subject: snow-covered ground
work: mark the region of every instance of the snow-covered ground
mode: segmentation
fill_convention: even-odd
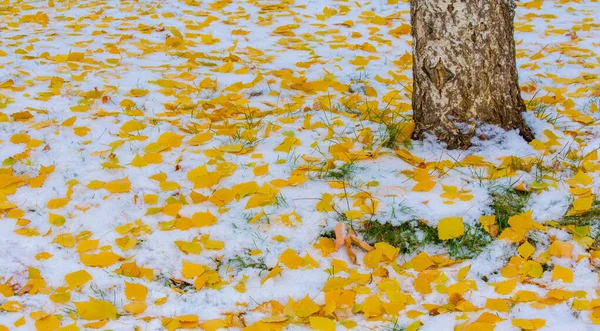
[[[159,330],[180,328],[266,330],[375,330],[379,329],[436,330],[589,330],[600,322],[598,258],[589,228],[563,224],[564,214],[590,216],[598,189],[600,135],[600,3],[596,0],[520,1],[516,21],[517,56],[523,95],[531,110],[524,116],[538,139],[528,144],[515,133],[484,127],[489,140],[475,142],[469,151],[450,151],[434,140],[421,142],[402,139],[410,133],[411,49],[408,0],[368,1],[67,1],[0,1],[0,330]],[[335,249],[335,239],[325,238],[341,220],[359,230],[365,221],[398,224],[417,219],[439,229],[440,236],[461,237],[460,226],[473,227],[481,222],[495,237],[491,205],[493,191],[511,186],[532,193],[526,208],[477,258],[454,262],[438,244],[404,255],[385,243],[368,253],[355,244],[356,264],[345,248]],[[391,131],[401,137],[386,145]]]

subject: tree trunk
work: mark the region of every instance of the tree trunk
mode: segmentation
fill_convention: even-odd
[[[452,148],[468,148],[477,126],[483,124],[493,124],[508,130],[517,129],[527,141],[533,140],[533,134],[523,121],[522,114],[526,109],[519,89],[515,55],[514,26],[515,5],[512,0],[410,0],[413,43],[413,88],[412,103],[416,128],[413,137],[421,140],[426,132],[433,134]]]

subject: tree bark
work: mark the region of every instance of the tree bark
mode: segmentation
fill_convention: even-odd
[[[514,25],[515,5],[512,0],[410,0],[413,43],[413,89],[412,102],[415,125],[414,139],[422,139],[425,133],[433,134],[452,149],[458,148],[465,149],[469,147],[477,127],[482,124],[493,124],[508,130],[518,129],[522,137],[531,142],[533,135],[522,118],[522,112],[527,111],[519,89],[515,54]]]

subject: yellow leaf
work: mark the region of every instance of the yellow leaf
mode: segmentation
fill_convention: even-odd
[[[64,207],[69,201],[69,199],[65,198],[56,198],[48,201],[47,206],[47,208],[52,209],[56,209]]]
[[[458,271],[457,280],[459,281],[463,281],[466,277],[470,269],[471,265],[468,265],[462,268]]]
[[[194,277],[202,275],[206,270],[204,267],[198,264],[182,261],[182,273],[185,278],[194,278]]]
[[[208,320],[200,324],[200,328],[206,331],[215,331],[221,329],[227,329],[229,326],[226,320],[220,319],[211,319],[213,320]]]
[[[418,183],[412,188],[412,191],[417,192],[428,192],[432,190],[436,183],[436,182],[432,181],[427,169],[415,168],[414,175],[413,179]],[[400,151],[397,151],[397,154],[401,155]]]
[[[149,91],[144,89],[139,89],[135,88],[130,90],[129,94],[127,94],[128,96],[141,97],[142,97],[148,94]]]
[[[310,299],[308,295],[307,295],[302,299],[294,304],[294,310],[297,316],[301,318],[305,318],[319,311],[320,307]]]
[[[289,248],[288,248],[280,255],[279,260],[282,263],[287,267],[291,269],[298,269],[302,262],[302,260],[295,251]]]
[[[123,237],[117,238],[116,237],[115,242],[119,248],[125,251],[126,251],[132,248],[138,243],[137,239],[134,238],[130,236],[125,236]]]
[[[181,142],[183,138],[183,136],[172,132],[165,132],[159,136],[158,141],[157,139],[157,144],[164,146],[172,147],[176,148],[181,146]]]
[[[486,304],[485,308],[492,310],[501,312],[506,313],[510,312],[510,309],[508,301],[504,299],[496,299],[488,298],[486,302]]]
[[[209,250],[220,250],[224,248],[224,242],[219,240],[216,240],[206,239],[204,240],[203,241],[204,247]]]
[[[132,314],[135,315],[142,313],[146,310],[147,306],[144,302],[135,301],[127,304],[123,306],[123,309]]]
[[[528,260],[523,266],[519,272],[520,273],[535,278],[539,278],[542,276],[543,272],[543,268],[539,262]]]
[[[66,221],[65,217],[61,215],[50,213],[48,215],[48,220],[50,224],[58,226],[62,226]]]
[[[253,224],[254,223],[264,216],[266,215],[266,214],[263,209],[263,211],[262,211],[254,216],[253,218],[249,220],[249,224]]]
[[[74,302],[76,309],[77,313],[82,319],[87,320],[95,320],[112,319],[116,319],[117,315],[117,311],[114,305],[108,301],[91,298],[89,302]]]
[[[518,249],[518,253],[525,259],[527,259],[535,252],[535,248],[527,241],[525,241]]]
[[[158,306],[162,305],[167,302],[168,298],[166,297],[162,297],[158,299],[153,303]]]
[[[531,291],[521,290],[516,292],[513,296],[513,301],[518,302],[529,302],[536,301],[540,299],[536,293]]]
[[[309,320],[310,325],[312,329],[316,330],[325,331],[335,331],[336,329],[336,322],[328,318],[320,317],[310,317]]]
[[[107,267],[113,264],[122,259],[122,257],[112,252],[101,252],[97,254],[80,254],[80,259],[83,264],[87,266],[96,267]]]
[[[105,183],[105,182],[97,180],[95,180],[88,183],[87,187],[92,190],[96,190],[104,187]]]
[[[274,148],[274,151],[289,153],[293,147],[298,146],[302,145],[301,144],[300,140],[294,137],[286,137],[284,140],[278,147]]]
[[[263,176],[267,174],[268,173],[269,165],[270,164],[263,164],[265,165],[257,166],[253,169],[254,176]]]
[[[493,284],[495,288],[496,293],[504,295],[506,295],[512,292],[516,286],[518,279],[512,279],[504,281]]]
[[[377,250],[381,251],[384,256],[390,261],[394,261],[397,257],[400,250],[400,249],[393,246],[387,243],[383,242],[379,242],[374,245],[376,249]]]
[[[131,189],[131,184],[128,178],[126,177],[120,179],[108,182],[104,184],[104,189],[105,189],[111,193],[125,193],[130,191]]]
[[[76,243],[76,239],[73,235],[69,233],[64,233],[66,234],[61,234],[56,236],[53,240],[53,243],[57,243],[62,246],[68,248],[74,247]]]
[[[145,301],[147,296],[147,289],[145,285],[127,282],[125,282],[125,295],[129,300],[134,301]]]
[[[255,181],[250,181],[252,182],[247,182],[239,184],[233,185],[230,189],[235,192],[236,196],[238,199],[255,193],[259,190],[259,186],[258,185]]]
[[[208,200],[213,203],[219,207],[221,207],[227,204],[233,200],[235,198],[236,194],[237,193],[232,190],[233,189],[221,188],[213,192],[212,196]]]
[[[134,120],[130,120],[122,125],[120,129],[121,130],[128,133],[139,131],[143,130],[146,126],[147,125],[142,122]]]
[[[358,210],[348,210],[344,212],[345,216],[350,220],[353,220],[361,218],[364,214],[362,211]]]
[[[9,285],[5,284],[0,284],[0,294],[1,294],[5,297],[10,297],[14,295],[14,291],[13,290]]]
[[[554,256],[561,257],[571,258],[572,254],[572,251],[574,246],[570,243],[557,240],[555,240],[550,246],[547,252]]]
[[[437,227],[438,229],[438,235],[440,240],[446,240],[459,237],[464,235],[464,225],[461,217],[447,217],[449,218],[444,218],[440,220]]]
[[[91,280],[92,280],[92,276],[86,271],[84,270],[81,270],[65,275],[65,281],[70,289],[72,290],[76,288],[85,284]]]
[[[382,251],[377,249],[376,249],[367,253],[363,258],[363,262],[365,266],[369,268],[374,269],[378,267],[382,257]]]
[[[321,292],[325,292],[337,290],[341,289],[350,284],[354,282],[353,281],[349,279],[338,277],[330,277],[326,282]]]
[[[590,210],[591,207],[595,197],[593,195],[591,196],[575,199],[573,202],[573,209],[568,213],[571,214],[582,214]]]
[[[37,331],[52,331],[57,330],[60,326],[61,323],[59,319],[54,315],[48,315],[35,321],[35,327]]]
[[[572,283],[573,281],[574,274],[572,270],[568,268],[560,267],[562,266],[555,265],[552,274],[552,278],[555,280],[561,280],[567,283]]]
[[[16,301],[6,301],[0,308],[6,311],[11,312],[17,312],[23,309],[23,305],[20,303]]]
[[[227,61],[225,64],[219,67],[218,67],[217,71],[220,73],[230,73],[233,71],[234,67],[233,63],[231,61]]]
[[[213,138],[213,133],[211,132],[204,132],[206,133],[202,133],[198,134],[186,142],[190,145],[193,146],[198,146],[208,141]]]
[[[210,211],[207,211],[203,212],[197,212],[193,214],[191,220],[193,224],[197,227],[211,226],[217,223],[217,219]]]
[[[277,265],[272,269],[271,269],[267,275],[261,280],[261,285],[263,285],[267,280],[276,276],[280,274],[283,269]]]
[[[199,291],[205,285],[209,278],[209,277],[208,273],[203,273],[203,274],[197,277],[194,282],[195,288]]]
[[[201,250],[201,244],[193,241],[191,242],[181,241],[175,241],[175,243],[179,249],[183,252],[187,254],[200,254]]]
[[[513,216],[509,218],[508,222],[512,229],[520,233],[525,233],[531,229],[533,225],[532,212],[528,211],[523,213]]]
[[[12,209],[17,207],[16,204],[6,201],[0,201],[0,210],[5,210]]]
[[[544,319],[513,319],[512,321],[512,325],[518,328],[526,330],[536,330],[541,328],[545,326],[546,322]]]
[[[317,203],[316,208],[317,211],[324,212],[332,212],[334,211],[332,202],[333,198],[333,195],[328,193],[323,193],[322,196],[321,201]]]
[[[376,317],[381,316],[384,312],[383,306],[381,301],[378,296],[379,295],[373,295],[371,296],[366,298],[362,304],[362,310],[366,318],[367,317]]]
[[[357,326],[358,325],[355,321],[348,319],[349,320],[340,321],[340,325],[341,323],[345,328],[350,329],[351,329]]]
[[[70,301],[71,300],[71,296],[69,291],[67,287],[58,287],[55,292],[51,295],[50,294],[50,299],[55,303],[66,303]]]

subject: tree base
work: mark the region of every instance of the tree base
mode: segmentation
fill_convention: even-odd
[[[522,115],[526,108],[520,93],[516,63],[513,20],[515,6],[512,0],[455,1],[451,0],[411,0],[411,17],[413,40],[413,89],[412,102],[415,125],[414,139],[422,139],[426,132],[434,135],[452,149],[469,147],[478,123],[496,125],[507,130],[518,130],[525,140],[531,141],[534,135],[524,122]]]
[[[438,140],[446,144],[448,149],[458,149],[467,150],[472,144],[471,139],[477,136],[476,132],[477,126],[470,132],[457,135],[450,135],[445,131],[433,132],[429,132],[424,130],[418,131],[415,129],[411,138],[414,140],[423,140],[426,134],[432,134],[436,136]],[[525,125],[521,128],[516,128],[519,132],[519,134],[525,141],[530,142],[535,138],[533,133],[527,125]],[[478,138],[482,140],[487,140],[487,137],[478,136]],[[508,129],[502,128],[506,130],[514,130],[515,128]]]

